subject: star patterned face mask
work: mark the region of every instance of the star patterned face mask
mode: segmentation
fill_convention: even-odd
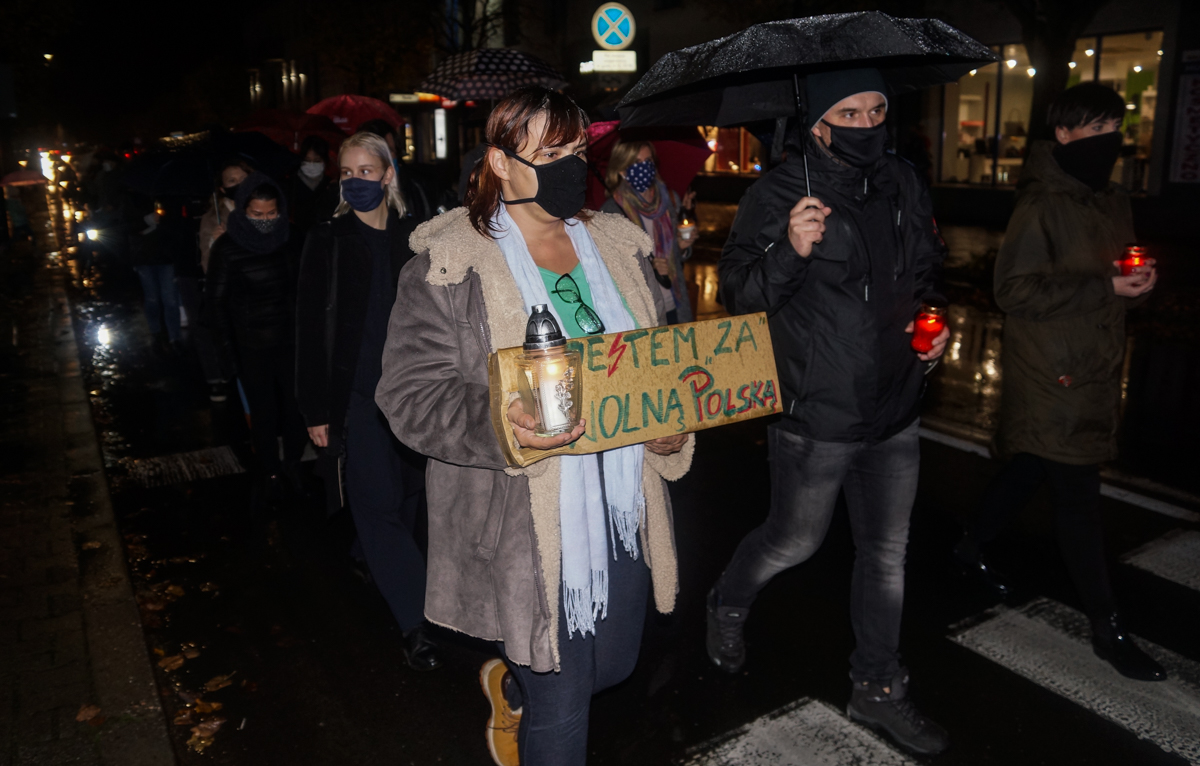
[[[627,182],[638,194],[643,194],[653,186],[656,178],[656,165],[653,159],[647,159],[629,166],[625,174]]]

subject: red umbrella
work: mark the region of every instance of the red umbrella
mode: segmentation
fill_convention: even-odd
[[[682,197],[696,175],[701,170],[712,151],[704,140],[694,128],[658,129],[651,132],[636,129],[622,133],[619,129],[619,121],[593,122],[588,129],[588,159],[593,171],[589,178],[587,205],[588,209],[599,209],[605,200],[606,190],[602,181],[607,171],[609,158],[617,140],[648,140],[653,144],[658,158],[658,173],[667,187]]]
[[[9,173],[0,179],[0,186],[27,186],[48,184],[49,180],[36,170],[30,169],[25,169]]]
[[[392,108],[383,102],[373,98],[357,95],[341,95],[325,99],[306,110],[310,115],[325,115],[346,134],[352,134],[361,123],[374,119],[383,119],[394,128],[398,128],[404,121]]]
[[[264,109],[256,112],[243,122],[232,129],[238,132],[259,132],[281,145],[295,152],[299,151],[301,143],[308,137],[314,135],[319,136],[330,143],[332,149],[336,149],[346,136],[329,117],[319,114],[311,114],[280,109]]]

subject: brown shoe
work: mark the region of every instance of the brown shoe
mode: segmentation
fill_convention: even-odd
[[[508,674],[508,669],[501,659],[493,659],[485,662],[480,671],[480,681],[483,692],[491,705],[492,711],[485,730],[488,747],[496,766],[519,766],[519,760],[517,736],[521,717],[521,709],[512,710],[503,692],[505,678]]]

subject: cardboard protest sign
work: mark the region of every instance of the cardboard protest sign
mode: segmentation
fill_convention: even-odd
[[[568,340],[568,348],[579,352],[582,363],[582,417],[587,423],[584,436],[572,444],[552,450],[518,448],[506,413],[511,393],[518,390],[516,359],[522,348],[502,349],[489,357],[489,380],[493,426],[509,465],[520,468],[552,455],[593,453],[681,433],[692,432],[780,412],[778,377],[765,313],[754,314]]]

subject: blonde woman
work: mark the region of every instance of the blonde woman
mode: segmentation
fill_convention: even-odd
[[[361,133],[346,139],[339,151],[340,202],[331,221],[314,226],[305,242],[299,278],[297,314],[297,395],[310,437],[321,452],[318,469],[325,482],[328,511],[334,512],[346,501],[354,518],[365,563],[403,633],[403,653],[413,670],[432,670],[440,665],[436,646],[426,635],[424,618],[425,562],[412,533],[423,485],[423,459],[396,440],[373,400],[400,268],[413,256],[407,242],[416,224],[401,193],[385,141],[373,134]]]
[[[690,304],[682,262],[690,255],[691,244],[679,241],[676,226],[681,201],[663,182],[657,171],[657,156],[653,144],[647,141],[617,142],[610,156],[605,181],[611,196],[600,209],[604,212],[622,214],[644,229],[654,243],[653,265],[667,310],[667,319],[670,324],[693,321],[694,317]]]

